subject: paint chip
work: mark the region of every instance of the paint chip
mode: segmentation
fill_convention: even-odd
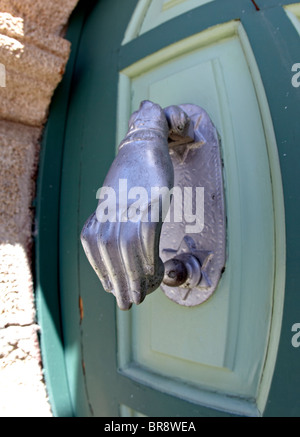
[[[80,295],[79,299],[79,303],[80,319],[80,323],[82,322],[84,315],[83,305],[83,301]]]

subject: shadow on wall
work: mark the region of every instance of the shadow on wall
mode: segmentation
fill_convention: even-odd
[[[94,1],[88,5],[82,1],[78,4],[71,17],[66,37],[72,42],[72,51],[62,83],[57,87],[54,98],[51,104],[50,117],[43,133],[42,150],[39,168],[36,217],[36,225],[38,230],[35,247],[36,269],[35,275],[36,283],[37,315],[41,330],[40,342],[44,366],[45,379],[54,416],[65,417],[70,417],[74,415],[74,411],[78,411],[78,405],[72,405],[70,393],[71,384],[75,390],[82,378],[82,365],[81,360],[75,362],[67,375],[65,360],[65,353],[80,357],[80,343],[76,342],[66,350],[63,340],[60,298],[59,233],[60,196],[61,184],[61,169],[63,156],[65,119],[68,105],[71,82],[74,82],[73,73],[77,45],[79,41],[81,27],[88,9],[93,7]],[[79,394],[74,397],[80,404],[80,398]],[[79,306],[78,311],[78,329],[79,327]],[[86,416],[92,415],[88,410]],[[86,389],[81,387],[79,392]]]
[[[44,383],[38,337],[39,328],[36,321],[33,278],[34,274],[33,260],[34,256],[33,235],[35,231],[34,218],[34,205],[36,178],[39,156],[40,140],[53,92],[62,77],[70,51],[70,43],[62,37],[66,23],[78,0],[55,1],[15,0],[0,0],[0,161],[1,165],[0,180],[0,264],[1,268],[0,299],[1,303],[0,324],[0,388],[1,392],[0,409],[0,416],[52,416]]]

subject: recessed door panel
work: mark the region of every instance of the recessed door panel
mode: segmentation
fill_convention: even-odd
[[[274,213],[272,197],[271,171],[268,156],[268,149],[255,88],[243,46],[239,36],[243,32],[239,25],[232,23],[215,29],[215,39],[211,29],[208,43],[204,34],[196,35],[178,44],[177,57],[174,45],[141,61],[121,72],[119,91],[119,107],[124,109],[123,99],[132,96],[127,117],[138,108],[140,101],[148,98],[164,107],[172,104],[189,103],[200,105],[208,112],[220,135],[224,165],[224,178],[226,199],[228,247],[226,268],[215,294],[206,303],[194,308],[184,308],[172,302],[159,290],[149,296],[140,307],[133,308],[129,314],[118,313],[118,336],[121,367],[125,373],[164,388],[174,390],[170,381],[176,379],[178,394],[195,397],[199,396],[206,397],[205,390],[217,391],[219,395],[207,395],[209,404],[219,408],[224,400],[220,394],[238,396],[245,399],[237,405],[235,400],[227,401],[227,408],[245,413],[250,409],[252,414],[258,413],[255,406],[260,390],[260,383],[267,349],[271,319],[274,282]],[[119,128],[118,137],[122,138],[126,124],[123,111],[119,111]],[[186,387],[186,383],[192,384],[191,393]]]
[[[295,27],[297,31],[299,34],[300,36],[300,4],[294,4],[285,7],[285,10],[289,18]]]
[[[128,42],[135,37],[148,31],[173,18],[204,4],[211,2],[215,0],[140,0],[137,5],[124,37],[123,44]]]

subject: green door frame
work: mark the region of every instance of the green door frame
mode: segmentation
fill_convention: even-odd
[[[66,37],[72,43],[70,56],[63,79],[57,88],[51,104],[49,117],[43,135],[37,185],[37,196],[36,219],[39,224],[38,234],[35,242],[36,264],[35,291],[38,322],[41,327],[41,334],[40,343],[46,383],[49,399],[54,417],[72,417],[74,413],[69,391],[69,385],[65,367],[63,333],[62,334],[59,288],[59,220],[62,161],[63,159],[65,122],[67,114],[73,72],[82,29],[86,15],[89,9],[84,2],[79,2],[70,19]]]
[[[278,148],[283,183],[286,218],[286,237],[287,245],[285,302],[281,335],[276,365],[268,401],[264,416],[300,416],[300,409],[296,387],[300,387],[300,374],[296,371],[299,351],[291,345],[292,334],[291,329],[294,323],[299,322],[300,299],[297,281],[298,261],[300,257],[300,234],[298,228],[300,221],[300,194],[296,183],[300,158],[300,150],[296,140],[300,138],[300,126],[297,117],[300,106],[300,89],[292,86],[292,65],[300,61],[300,46],[297,40],[297,32],[281,6],[300,2],[296,1],[257,0],[260,11],[255,10],[253,3],[249,0],[227,0],[228,5],[224,11],[224,0],[216,0],[194,10],[190,16],[188,28],[180,25],[183,16],[178,17],[160,26],[159,31],[149,31],[140,37],[121,47],[118,57],[118,65],[120,70],[150,53],[208,27],[242,17],[241,21],[247,33],[260,73],[270,107]],[[72,81],[77,80],[74,75],[77,53],[85,20],[96,1],[88,3],[81,1],[71,17],[67,37],[72,43],[72,51],[63,80],[56,92],[51,107],[49,119],[44,134],[39,171],[37,197],[36,218],[38,225],[38,234],[36,238],[36,294],[38,321],[41,327],[41,347],[45,373],[45,377],[54,416],[69,416],[76,415],[72,405],[65,365],[63,336],[61,324],[60,292],[59,285],[59,227],[62,159],[63,161],[65,124],[69,107],[69,100],[72,89]],[[213,4],[220,3],[217,14],[211,14]],[[134,6],[137,0],[130,0],[130,7]]]

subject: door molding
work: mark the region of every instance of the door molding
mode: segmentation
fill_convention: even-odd
[[[275,337],[270,337],[270,363],[267,360],[262,382],[267,388],[271,384],[268,400],[264,415],[299,415],[298,393],[293,389],[300,384],[299,373],[295,371],[298,358],[297,351],[291,344],[291,328],[298,319],[299,298],[297,276],[299,253],[298,235],[299,211],[296,207],[299,197],[295,179],[298,174],[297,164],[300,158],[296,140],[300,137],[299,124],[293,115],[299,110],[299,96],[291,86],[291,66],[288,61],[294,58],[296,63],[300,57],[296,30],[281,6],[275,6],[280,2],[273,0],[260,0],[261,11],[250,10],[249,2],[230,1],[230,6],[221,17],[221,12],[212,18],[210,24],[215,25],[237,19],[243,5],[247,7],[241,19],[242,24],[253,51],[254,64],[248,54],[248,60],[260,104],[265,130],[271,120],[274,127],[274,134],[269,130],[269,144],[276,140],[284,192],[289,194],[284,197],[286,225],[283,216],[277,218],[275,224],[275,240],[278,248],[283,248],[286,235],[288,259],[286,275],[286,290],[282,325],[270,326]],[[58,227],[60,215],[60,182],[66,120],[71,100],[71,85],[74,71],[81,66],[76,64],[77,52],[84,27],[84,18],[89,11],[83,6],[84,2],[80,2],[80,6],[69,26],[68,39],[72,40],[73,49],[64,79],[57,92],[53,101],[43,143],[39,180],[37,207],[37,217],[39,224],[39,233],[36,239],[36,291],[39,323],[42,329],[41,342],[46,381],[50,399],[55,415],[67,415],[78,414],[73,408],[74,403],[69,394],[69,383],[65,366],[65,347],[61,328],[58,253]],[[149,55],[148,47],[154,47],[156,51],[177,42],[169,36],[163,40],[159,34],[149,46],[153,34],[151,31],[121,47],[118,59],[119,71],[135,63],[140,58]],[[116,379],[119,385],[120,404],[138,411],[138,390],[133,387],[134,396],[128,404],[125,394],[125,388],[130,386],[129,378],[117,372]],[[276,282],[284,284],[285,257],[282,250],[275,261],[278,274]],[[200,31],[209,25],[208,12],[213,2],[203,6],[204,13],[200,22]],[[282,308],[282,296],[280,292],[274,300],[273,312],[279,319]],[[161,26],[162,35],[166,30],[178,27],[180,16]],[[191,28],[186,32],[179,28],[179,38],[186,38],[194,32],[195,23],[192,19]],[[269,150],[269,159],[274,168],[278,165],[276,153],[272,153],[272,146]],[[176,402],[163,395],[166,413]],[[275,179],[271,181],[275,191],[280,193],[281,182]],[[148,402],[146,414],[155,414],[155,405]],[[279,210],[282,200],[280,196],[273,199],[275,209]],[[194,409],[195,414],[211,413],[211,408],[203,407],[202,411]],[[273,378],[268,367],[277,356]],[[240,31],[240,38],[246,50],[247,42]],[[199,20],[202,10],[195,10],[195,17]],[[276,347],[277,337],[280,333],[280,342],[278,352]],[[264,95],[268,103],[269,111],[264,108]],[[289,381],[283,380],[283,374],[289,374]],[[300,3],[294,1],[284,2],[279,4]],[[272,33],[279,26],[275,39]],[[268,59],[265,53],[266,43],[268,47]],[[77,299],[76,304],[79,321],[79,307]],[[259,85],[262,80],[264,93]],[[262,406],[266,400],[261,398]],[[147,397],[151,390],[151,386],[147,392]],[[266,26],[266,19],[271,27]],[[278,62],[279,57],[283,63]]]

